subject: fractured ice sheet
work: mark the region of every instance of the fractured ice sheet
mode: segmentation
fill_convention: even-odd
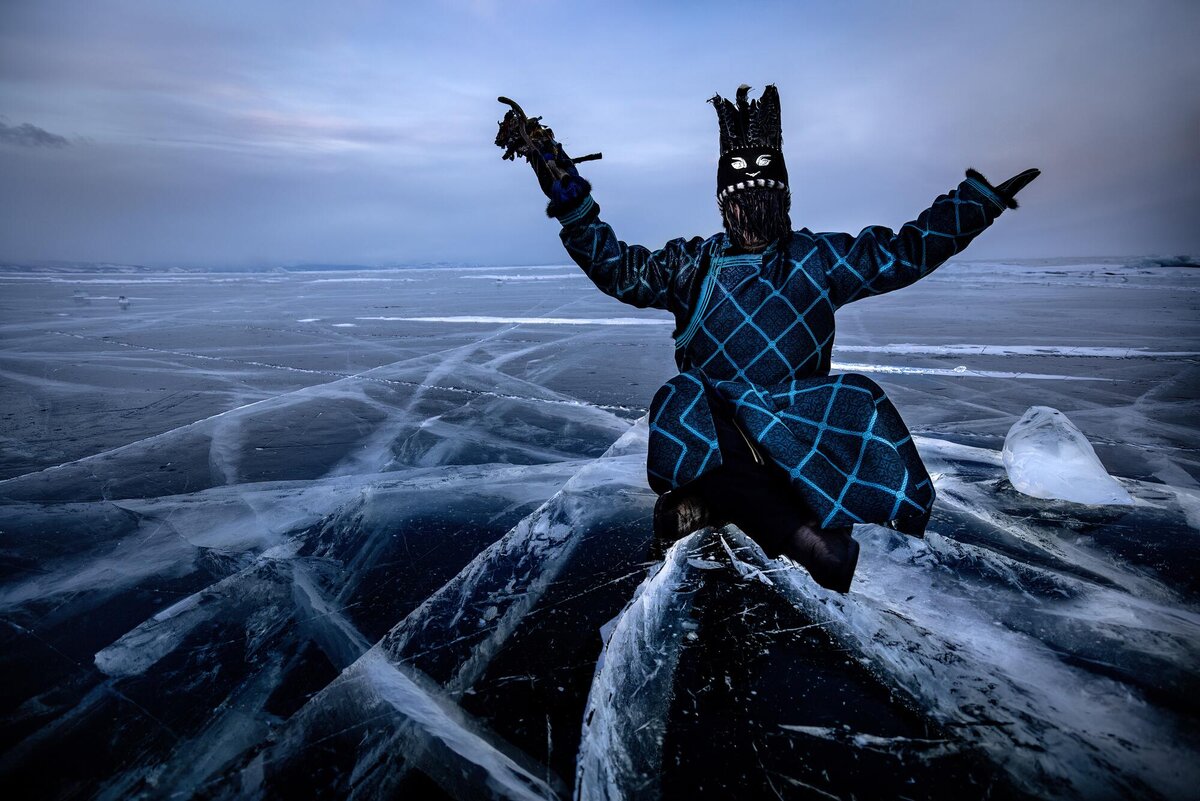
[[[1057,589],[1042,597],[1030,596],[1030,580],[992,554],[944,539],[933,531],[923,543],[879,527],[860,527],[864,555],[852,594],[839,595],[822,590],[796,569],[774,573],[780,593],[834,635],[884,681],[910,697],[957,743],[977,746],[1008,773],[1018,793],[1079,798],[1118,797],[1183,797],[1200,776],[1189,755],[1196,746],[1194,735],[1184,735],[1197,683],[1182,668],[1200,656],[1200,617],[1175,607],[1068,581],[1068,599],[1056,599]],[[1110,653],[1111,666],[1088,657],[1093,637],[1108,637],[1112,646],[1128,635],[1137,637],[1127,658]],[[751,542],[742,538],[742,559],[765,570],[772,565]],[[970,583],[955,578],[967,565],[996,562]],[[1134,678],[1134,672],[1164,668],[1176,675]],[[877,747],[874,735],[858,739],[858,747]],[[1122,671],[1122,658],[1132,662]]]
[[[144,798],[359,797],[665,797],[1187,797],[1196,782],[1200,500],[1194,400],[1200,385],[1191,302],[1200,272],[1177,267],[1086,263],[951,264],[907,290],[853,304],[839,312],[838,350],[862,354],[910,425],[939,492],[926,541],[860,526],[861,569],[849,596],[827,594],[786,561],[768,562],[733,528],[689,538],[664,562],[649,549],[652,496],[644,481],[645,413],[651,394],[673,371],[668,322],[603,298],[567,268],[428,269],[391,273],[157,277],[131,289],[128,276],[81,276],[77,284],[104,283],[91,304],[74,304],[71,277],[1,276],[0,402],[8,415],[0,449],[0,670],[0,780],[51,797]],[[1005,475],[1003,435],[1034,404],[1064,409],[1134,503],[1092,507],[1020,494]],[[127,312],[101,298],[137,297]]]
[[[928,797],[959,797],[965,785],[999,796],[1183,798],[1195,780],[1196,735],[1185,733],[1197,713],[1194,665],[1200,657],[1200,619],[1193,590],[1175,583],[1170,568],[1144,558],[1136,565],[1107,550],[1108,540],[1080,535],[1112,529],[1111,538],[1191,536],[1180,504],[1151,484],[1133,483],[1135,509],[1067,516],[1058,508],[1003,510],[1024,496],[996,491],[1004,473],[998,452],[922,438],[918,445],[938,474],[939,497],[945,500],[923,542],[874,526],[857,527],[863,553],[852,593],[843,596],[823,590],[785,560],[771,562],[734,527],[683,541],[615,622],[589,700],[577,779],[578,798],[771,796],[791,792],[834,796],[903,793],[912,782]],[[669,675],[675,702],[664,716],[659,688]],[[829,646],[853,657],[830,664]],[[784,745],[779,731],[805,735]]]
[[[388,628],[559,485],[580,464],[571,462],[540,466],[448,467],[292,486],[240,488],[227,516],[211,496],[234,495],[227,487],[179,498],[121,502],[133,513],[78,517],[95,527],[89,542],[60,527],[61,543],[38,529],[48,521],[26,506],[8,508],[4,528],[11,545],[36,533],[55,556],[43,569],[11,575],[0,601],[10,630],[2,664],[15,698],[28,698],[9,718],[37,732],[4,757],[0,768],[22,777],[72,743],[66,732],[103,732],[114,714],[126,721],[120,729],[91,746],[118,768],[103,783],[118,798],[153,777],[179,788],[194,787],[261,740],[270,728],[370,647]],[[100,502],[97,513],[115,505]]]
[[[427,714],[428,705],[463,704],[460,715],[471,717],[471,699],[486,693],[494,664],[516,640],[542,641],[542,630],[554,627],[542,617],[587,594],[586,614],[597,620],[613,612],[642,570],[648,540],[649,491],[643,488],[646,424],[640,423],[619,439],[602,458],[586,464],[551,498],[495,542],[383,636],[375,646],[302,707],[279,732],[276,744],[261,755],[248,754],[234,775],[258,775],[253,795],[292,797],[300,788],[317,786],[322,792],[377,795],[402,792],[414,779],[414,770],[433,779],[448,793],[470,796],[457,777],[464,771],[485,770],[482,780],[503,798],[523,798],[527,792],[553,795],[563,783],[547,765],[544,784],[514,784],[506,777],[515,769],[489,755],[494,750],[527,767],[532,761],[525,749],[546,749],[545,730],[539,727],[531,743],[512,730],[512,713],[484,706],[462,734],[453,734]],[[527,653],[519,657],[519,665],[533,677],[543,670],[556,682],[568,682],[554,653],[540,664]],[[568,653],[598,649],[593,630],[580,619],[555,636],[583,637]],[[305,743],[323,742],[337,754],[322,764],[312,764]],[[572,744],[577,738],[578,712],[567,705],[562,740]],[[396,695],[387,689],[396,683],[433,689]],[[577,685],[591,676],[587,658],[575,668]],[[633,554],[632,565],[615,558],[591,561],[607,550],[610,555]],[[446,738],[468,744],[445,751]],[[559,756],[571,767],[573,750],[567,749]],[[549,752],[536,754],[541,761],[550,760]]]
[[[928,797],[948,797],[968,786],[993,787],[998,779],[959,737],[943,735],[934,724],[912,714],[875,675],[847,660],[818,623],[798,611],[774,583],[794,567],[747,555],[743,536],[733,528],[722,531],[706,530],[678,542],[615,622],[590,692],[579,759],[577,799],[766,797],[811,792],[839,797],[874,795],[887,798],[915,785]],[[838,734],[813,742],[812,732],[830,730],[831,726],[807,725],[828,722],[835,709]],[[791,735],[795,731],[811,735],[803,741]],[[850,732],[852,727],[869,727],[871,732]]]

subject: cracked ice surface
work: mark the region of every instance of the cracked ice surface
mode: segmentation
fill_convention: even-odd
[[[909,424],[939,490],[928,538],[919,542],[878,527],[858,526],[862,562],[850,595],[828,594],[787,561],[769,561],[735,528],[696,534],[657,558],[649,540],[653,497],[644,482],[645,406],[672,369],[668,317],[611,303],[569,268],[439,269],[347,274],[141,275],[0,273],[0,384],[5,420],[0,447],[0,612],[3,618],[0,778],[48,798],[496,797],[500,798],[963,797],[1186,798],[1197,780],[1199,470],[1195,444],[1197,270],[1170,265],[1069,260],[1036,264],[953,263],[914,287],[841,310],[836,358],[882,382]],[[1035,404],[1064,410],[1133,504],[1099,507],[1026,497],[1010,485],[1001,456],[1006,431]],[[90,305],[73,301],[74,288],[87,287]]]

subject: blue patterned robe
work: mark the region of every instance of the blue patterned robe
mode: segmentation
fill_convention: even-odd
[[[708,238],[675,239],[657,251],[619,241],[590,196],[560,216],[561,238],[572,258],[602,291],[633,306],[665,309],[675,314],[676,359],[682,371],[658,391],[651,404],[648,479],[659,494],[686,484],[722,463],[712,414],[730,415],[764,455],[788,473],[791,485],[826,527],[869,522],[885,523],[918,536],[923,532],[934,497],[934,488],[903,420],[881,388],[862,374],[830,374],[835,310],[852,301],[904,287],[929,274],[991,224],[1006,207],[990,187],[970,177],[897,232],[871,225],[857,235],[800,231],[756,254],[732,253],[724,232]]]

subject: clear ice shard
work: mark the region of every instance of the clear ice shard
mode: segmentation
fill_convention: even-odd
[[[657,793],[663,744],[676,665],[696,587],[693,575],[697,563],[711,564],[695,558],[698,543],[710,530],[689,535],[673,545],[660,565],[642,583],[625,609],[613,622],[598,664],[588,699],[577,762],[575,798],[579,801],[614,801]]]
[[[1131,496],[1105,469],[1087,438],[1060,410],[1044,406],[1033,406],[1010,429],[1005,439],[1002,456],[1010,481],[1018,491],[1036,498],[1065,500],[1078,503],[1099,505],[1132,504]]]

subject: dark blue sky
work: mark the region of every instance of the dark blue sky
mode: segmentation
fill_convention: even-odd
[[[656,247],[674,236],[708,235],[720,229],[714,198],[717,133],[709,96],[773,82],[781,92],[795,227],[855,231],[870,223],[899,227],[974,166],[996,182],[1030,165],[1045,172],[1022,196],[1022,206],[972,245],[968,258],[1200,253],[1200,2],[635,3],[506,2],[174,2],[7,0],[0,5],[0,260],[59,259],[167,264],[260,265],[300,262],[406,263],[432,260],[486,263],[559,263],[566,260],[529,167],[501,161],[493,142],[503,93],[545,118],[573,154],[602,150],[605,160],[583,166],[608,219],[624,239]]]

